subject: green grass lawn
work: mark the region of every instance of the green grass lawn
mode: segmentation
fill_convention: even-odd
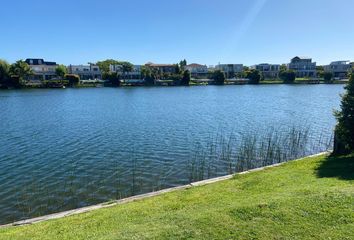
[[[178,191],[151,198],[55,220],[40,223],[28,226],[12,227],[0,229],[0,239],[140,239],[354,239],[354,155],[343,157],[334,158],[323,156],[310,158],[285,164],[281,166],[243,175],[237,175],[232,179],[208,185]]]

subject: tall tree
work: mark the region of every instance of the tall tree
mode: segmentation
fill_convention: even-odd
[[[188,86],[189,86],[191,78],[191,75],[189,71],[187,70],[186,69],[183,73],[183,76],[181,81],[181,85]]]
[[[9,63],[4,60],[1,60],[0,58],[0,85],[3,86],[7,85],[7,82],[9,78],[9,73],[10,67]]]
[[[214,80],[214,84],[219,85],[223,85],[225,82],[226,76],[225,78],[225,73],[220,70],[215,70],[212,75],[212,79]]]
[[[326,83],[332,83],[333,81],[332,82],[333,76],[332,72],[323,72],[323,78]]]
[[[23,60],[19,60],[10,66],[10,74],[12,79],[18,79],[19,81],[20,86],[26,78],[33,74],[33,72],[29,65],[24,61]]]
[[[96,62],[96,65],[99,66],[100,70],[102,73],[104,79],[106,79],[106,76],[109,74],[110,70],[110,65],[116,65],[120,62],[112,59],[107,59],[105,60]]]
[[[344,95],[342,95],[341,106],[341,110],[334,112],[337,120],[337,124],[335,128],[334,145],[334,154],[346,154],[354,152],[354,74],[352,71],[349,81],[345,87],[346,91]]]
[[[144,80],[145,84],[145,85],[149,86],[154,85],[154,79],[153,75],[152,70],[150,67],[146,66],[142,66],[141,70],[141,74]]]
[[[60,65],[56,67],[55,71],[57,76],[59,76],[62,80],[64,77],[66,73],[67,75],[67,70],[66,66],[62,65]]]
[[[295,82],[296,74],[293,70],[281,70],[279,74],[280,79],[282,79],[284,83],[293,83]]]

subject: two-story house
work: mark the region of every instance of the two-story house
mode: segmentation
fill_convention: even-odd
[[[149,62],[149,63],[144,64],[149,67],[157,69],[158,71],[160,71],[158,72],[163,74],[164,73],[172,74],[176,73],[176,65],[174,64],[157,64]]]
[[[287,65],[287,69],[292,70],[294,70],[296,73],[296,77],[302,78],[305,77],[316,77],[316,62],[312,62],[312,58],[302,57],[295,56],[297,57],[292,58],[290,63],[288,64]]]
[[[216,71],[217,70],[220,70],[224,72],[226,74],[226,78],[234,78],[235,76],[243,71],[243,64],[219,64],[215,66]]]
[[[81,80],[87,80],[102,79],[102,75],[98,65],[91,64],[89,65],[69,65],[67,68],[69,74],[75,74],[79,76]]]
[[[208,67],[206,65],[196,64],[198,63],[194,63],[184,66],[184,70],[188,70],[190,72],[192,77],[206,77],[208,73]]]
[[[49,80],[53,79],[57,77],[56,72],[56,67],[58,66],[56,62],[49,62],[45,61],[42,59],[36,59],[28,58],[30,59],[26,59],[25,61],[33,71],[33,75],[30,77],[30,80]]]
[[[123,73],[122,66],[120,65],[112,65],[112,63],[109,67],[111,73],[112,72],[117,73],[121,75],[125,74],[123,75],[124,79],[141,79],[141,71],[142,65],[133,65],[133,69],[131,71]]]
[[[279,77],[280,67],[280,65],[278,64],[273,64],[264,63],[260,64],[254,65],[249,68],[254,69],[255,69],[261,72],[262,75],[264,79],[275,79]]]
[[[347,76],[348,70],[351,68],[350,61],[334,61],[329,64],[324,66],[324,71],[327,72],[331,72],[335,78],[346,78]]]

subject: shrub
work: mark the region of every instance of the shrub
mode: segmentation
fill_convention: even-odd
[[[292,70],[284,70],[286,71],[281,71],[279,74],[280,79],[282,79],[284,83],[294,83],[295,81],[296,75],[294,71]]]
[[[69,81],[69,85],[72,86],[78,85],[79,81],[80,81],[80,77],[78,75],[74,74],[66,74],[65,77],[65,79]]]
[[[225,81],[225,73],[220,70],[215,70],[217,71],[214,71],[212,75],[212,79],[214,80],[214,84],[219,85],[223,85]]]

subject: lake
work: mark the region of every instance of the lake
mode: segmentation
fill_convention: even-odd
[[[315,144],[318,139],[330,139],[335,123],[332,109],[338,109],[340,104],[340,95],[343,91],[343,85],[324,85],[289,85],[165,87],[58,89],[10,90],[0,92],[0,225],[22,219],[89,205],[187,183],[195,179],[190,177],[191,160],[214,139],[232,133],[236,139],[245,134],[255,134],[260,136],[271,129],[282,129],[294,127],[305,127],[311,131],[311,136],[306,144]],[[207,177],[223,175],[229,173],[221,168]],[[317,149],[306,153],[321,151]]]

